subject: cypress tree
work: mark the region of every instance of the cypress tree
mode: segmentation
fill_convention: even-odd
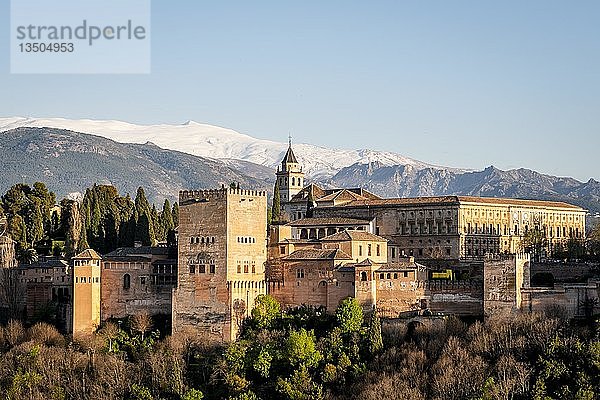
[[[374,309],[369,323],[367,335],[368,344],[369,352],[374,355],[380,352],[383,348],[383,344],[381,328],[381,322],[378,316],[376,309]]]
[[[173,226],[176,227],[179,225],[179,207],[177,202],[173,204],[172,216],[173,218]]]
[[[164,239],[166,239],[170,231],[174,230],[174,225],[173,216],[170,203],[168,199],[165,199],[161,215],[161,227],[164,234]]]
[[[277,179],[275,185],[274,189],[273,200],[271,218],[272,222],[275,223],[279,222],[281,210],[280,209],[281,206],[280,201],[280,196],[279,183]]]

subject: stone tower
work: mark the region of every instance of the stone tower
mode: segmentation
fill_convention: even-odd
[[[73,266],[73,283],[72,328],[73,334],[89,334],[95,331],[100,323],[100,292],[101,284],[100,280],[101,270],[101,257],[97,252],[91,249],[87,249],[79,254],[72,258]]]
[[[266,248],[266,219],[267,201],[266,192],[259,191],[224,188],[219,190],[181,191],[179,195],[178,262],[177,288],[173,290],[172,313],[172,323],[173,333],[185,330],[203,331],[214,341],[229,341],[235,339],[240,325],[244,318],[249,315],[257,296],[266,293],[265,278]]]
[[[291,137],[290,139],[288,149],[281,163],[281,167],[278,167],[276,174],[279,186],[280,198],[280,202],[282,206],[290,200],[297,193],[302,190],[304,182],[304,174],[293,152],[291,145]]]

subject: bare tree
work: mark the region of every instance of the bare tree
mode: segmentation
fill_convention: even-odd
[[[142,312],[144,313],[137,314],[132,318],[131,323],[131,330],[141,333],[141,339],[143,342],[145,333],[151,329],[152,325],[152,319],[147,312]]]
[[[0,271],[0,309],[5,307],[7,317],[10,319],[18,319],[21,315],[24,306],[23,301],[25,297],[25,286],[18,277],[17,269],[13,268],[2,268]]]
[[[117,338],[119,330],[115,323],[110,322],[106,322],[99,332],[101,336],[102,336],[108,341],[109,347],[108,351],[111,352],[113,351],[113,341]]]

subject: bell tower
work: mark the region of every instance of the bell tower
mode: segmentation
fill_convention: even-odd
[[[290,201],[293,196],[302,190],[304,183],[304,174],[296,158],[292,149],[292,143],[291,136],[289,136],[289,145],[286,153],[276,174],[279,187],[280,199],[280,203],[282,206],[286,203]]]

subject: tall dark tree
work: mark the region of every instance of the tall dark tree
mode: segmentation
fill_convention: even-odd
[[[174,228],[174,224],[172,211],[170,203],[168,199],[165,199],[160,217],[160,223],[163,236],[162,240],[166,240],[169,234]]]
[[[273,198],[272,211],[271,215],[271,219],[273,223],[276,223],[280,221],[281,213],[280,192],[279,185],[279,181],[277,180],[275,184]]]
[[[174,227],[177,227],[179,224],[179,206],[177,202],[173,204],[172,217],[173,215],[173,223]]]

